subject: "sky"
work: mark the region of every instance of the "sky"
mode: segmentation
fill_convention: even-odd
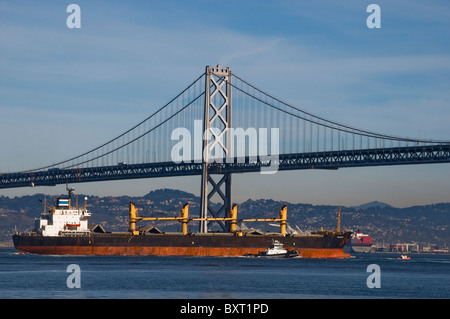
[[[1,1],[0,7],[0,172],[12,172],[44,166],[84,153],[127,130],[170,100],[203,72],[206,65],[230,66],[233,72],[265,91],[316,115],[348,125],[390,135],[450,141],[450,4],[446,1],[324,1],[119,1]],[[238,203],[249,199],[270,198],[287,202],[353,206],[377,200],[399,207],[404,207],[450,201],[450,164],[350,168],[333,171],[316,170],[279,172],[273,175],[245,174],[233,176],[233,201]],[[199,195],[201,176],[75,184],[76,192],[101,196],[142,195],[159,188],[176,188]],[[13,196],[38,193],[64,193],[65,184],[54,187],[19,188],[0,191],[0,195]],[[81,28],[68,28],[66,21],[70,14],[65,10],[71,2],[80,6]],[[380,7],[381,28],[369,28],[367,7],[374,2]]]

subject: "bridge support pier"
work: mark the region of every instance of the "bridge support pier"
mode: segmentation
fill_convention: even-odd
[[[230,140],[231,118],[231,68],[225,67],[218,66],[216,67],[206,66],[205,95],[205,103],[203,127],[204,136],[203,139],[203,154],[202,169],[200,218],[208,218],[208,214],[213,215],[210,217],[226,217],[231,208],[232,203],[231,188],[231,173],[209,175],[209,169],[210,165],[214,165],[214,161],[221,161],[225,158],[232,158],[232,141]],[[201,219],[199,229],[202,234],[208,232],[208,221]],[[222,205],[218,209],[208,203],[216,194]],[[225,225],[222,221],[213,221],[218,223],[224,231],[228,231],[229,225]],[[208,190],[211,185],[211,191]]]

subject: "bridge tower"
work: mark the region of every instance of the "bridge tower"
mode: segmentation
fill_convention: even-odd
[[[204,135],[203,140],[202,173],[200,215],[201,218],[208,218],[208,212],[214,218],[223,216],[224,218],[231,209],[232,202],[231,195],[231,173],[217,174],[210,174],[208,168],[216,162],[221,162],[225,159],[232,158],[232,144],[230,132],[231,127],[231,68],[218,65],[216,67],[206,66],[205,93],[205,102],[203,126]],[[217,210],[209,204],[209,200],[217,195],[221,205]],[[202,234],[208,232],[208,221],[201,219],[199,230]],[[217,221],[224,231],[228,230],[229,226],[220,221]]]

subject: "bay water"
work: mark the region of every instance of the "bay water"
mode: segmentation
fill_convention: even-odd
[[[28,254],[20,254],[13,248],[0,248],[0,299],[176,299],[392,299],[450,299],[450,255],[412,254],[410,260],[398,260],[399,254],[381,253],[355,254],[349,259],[321,259],[287,258],[276,259],[241,257],[184,257],[150,256],[47,256]],[[374,272],[373,264],[377,266],[378,272]]]

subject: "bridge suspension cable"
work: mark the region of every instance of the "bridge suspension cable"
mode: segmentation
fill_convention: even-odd
[[[204,90],[203,86],[204,80],[204,73],[197,77],[193,82],[167,103],[149,116],[123,133],[99,146],[92,149],[79,155],[63,161],[23,172],[43,171],[47,169],[60,168],[69,169],[67,168],[79,167],[85,164],[91,163],[121,150],[135,142],[141,139],[162,126],[193,104],[197,102],[203,102],[201,98],[204,94]],[[121,162],[119,154],[117,157],[116,163],[122,162],[126,163],[125,157]],[[184,101],[186,105],[178,105],[180,100]],[[155,148],[152,152],[156,152]],[[144,132],[140,133],[142,129]]]
[[[266,105],[279,111],[303,120],[308,122],[342,132],[364,136],[368,137],[379,138],[387,140],[429,144],[440,144],[438,143],[446,144],[450,143],[450,141],[420,139],[396,136],[383,134],[357,128],[332,121],[303,110],[273,96],[251,84],[234,73],[233,72],[233,77],[242,82],[249,87],[263,95],[261,98],[244,89],[238,85],[232,82],[232,86],[244,94]],[[264,100],[263,97],[265,97],[270,99],[280,104],[280,105],[288,107],[288,109],[284,109],[280,106],[275,105],[275,103]],[[300,112],[302,115],[296,114],[292,111]]]

